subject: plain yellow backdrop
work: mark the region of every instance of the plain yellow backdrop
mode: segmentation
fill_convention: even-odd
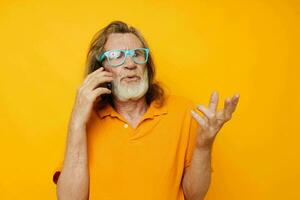
[[[240,92],[240,101],[231,121],[224,125],[215,141],[212,160],[213,164],[212,184],[207,195],[207,200],[249,200],[300,199],[299,183],[300,157],[299,114],[300,108],[299,75],[299,38],[300,2],[295,0],[281,0],[223,1],[219,0],[169,1],[134,1],[130,0],[84,1],[28,1],[8,0],[0,2],[0,67],[1,71],[0,88],[1,123],[0,152],[0,200],[24,199],[37,200],[55,200],[55,186],[52,182],[52,172],[62,158],[65,146],[67,125],[77,89],[83,80],[84,66],[88,45],[94,33],[113,20],[122,20],[138,28],[144,35],[149,44],[157,66],[157,77],[174,94],[185,96],[200,104],[208,105],[210,94],[215,90],[220,93],[219,109],[223,106],[225,98]]]

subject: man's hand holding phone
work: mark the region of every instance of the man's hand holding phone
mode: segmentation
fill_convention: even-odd
[[[75,104],[73,108],[70,124],[70,126],[75,128],[79,126],[85,126],[90,116],[92,110],[94,106],[95,101],[100,98],[101,100],[101,95],[106,94],[110,94],[111,90],[106,87],[100,85],[105,85],[105,83],[110,83],[113,79],[113,75],[111,72],[105,71],[103,67],[100,67],[100,68],[89,74],[85,79],[77,91]]]

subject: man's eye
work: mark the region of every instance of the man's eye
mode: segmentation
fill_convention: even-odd
[[[116,58],[120,57],[120,54],[122,54],[118,51],[113,51],[109,53],[109,58],[113,59]]]
[[[140,50],[136,50],[134,53],[134,56],[140,56],[144,54],[140,51]]]

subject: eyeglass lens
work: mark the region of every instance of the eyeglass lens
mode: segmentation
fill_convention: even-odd
[[[114,51],[110,51],[107,57],[110,64],[113,65],[118,65],[122,64],[125,60],[125,53],[124,51],[116,50],[112,50]],[[139,64],[140,63],[145,63],[146,61],[146,50],[142,49],[135,49],[133,55],[131,55],[131,56],[134,62]]]

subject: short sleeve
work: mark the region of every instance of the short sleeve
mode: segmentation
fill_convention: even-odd
[[[188,139],[186,151],[186,155],[185,159],[184,168],[190,166],[192,159],[194,150],[196,145],[197,137],[197,130],[198,126],[199,126],[197,121],[191,116],[191,110],[193,109],[190,109],[189,114],[190,114],[189,121],[188,136],[187,141]]]

